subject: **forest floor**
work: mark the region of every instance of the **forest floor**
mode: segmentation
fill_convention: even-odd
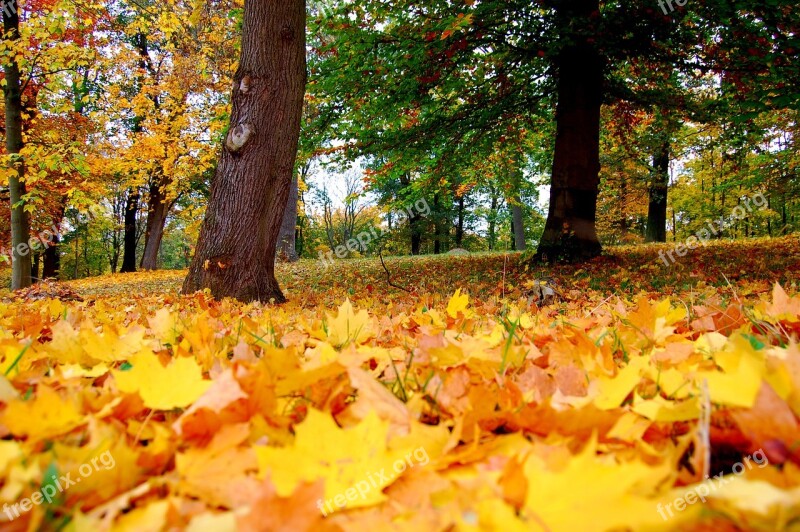
[[[278,277],[290,302],[280,306],[215,301],[206,295],[179,296],[183,270],[120,274],[33,287],[24,294],[0,293],[0,526],[4,529],[119,530],[385,530],[578,530],[779,530],[800,524],[800,294],[800,238],[713,243],[665,265],[658,253],[674,250],[672,244],[609,249],[605,255],[581,266],[530,266],[518,252],[386,259],[387,273],[378,259],[342,260],[327,268],[314,260],[278,265]]]

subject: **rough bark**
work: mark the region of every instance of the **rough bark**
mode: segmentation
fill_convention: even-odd
[[[171,206],[167,201],[165,188],[165,184],[159,179],[155,179],[150,182],[147,205],[148,209],[147,214],[144,249],[140,266],[144,270],[154,270],[158,268],[158,255],[162,240],[167,217]]]
[[[24,163],[21,158],[15,163],[16,175],[9,176],[9,192],[11,208],[12,268],[11,290],[27,287],[31,285],[31,259],[28,244],[30,233],[29,215],[23,209],[22,198],[26,192],[23,180],[25,172]],[[6,151],[10,155],[19,154],[23,146],[23,128],[20,71],[17,62],[12,58],[7,58],[4,67],[5,83],[4,87]],[[3,9],[4,34],[9,41],[19,40],[19,17],[16,9]],[[13,49],[15,44],[9,43],[9,48]],[[9,6],[18,6],[16,1]]]
[[[139,193],[134,189],[130,189],[127,195],[124,218],[124,230],[123,259],[120,273],[136,272],[136,259],[137,237],[136,233],[137,227],[137,216],[139,200]]]
[[[556,59],[558,74],[556,120],[556,136],[548,216],[542,238],[536,253],[541,260],[574,262],[588,259],[601,253],[601,247],[595,227],[600,165],[599,154],[600,111],[603,91],[603,61],[594,44],[593,13],[599,9],[599,0],[576,0],[562,4],[558,11],[558,28],[563,46]]]
[[[649,192],[649,198],[645,237],[647,242],[666,242],[667,197],[668,193],[669,176],[670,146],[669,142],[663,142],[656,150],[653,156],[653,168]]]
[[[298,255],[296,249],[297,214],[298,192],[298,176],[296,173],[291,184],[289,195],[284,212],[278,243],[278,256],[283,260],[293,262],[298,260]]]
[[[306,75],[305,48],[305,0],[247,0],[244,7],[241,60],[234,78],[231,125],[213,181],[211,196],[193,260],[183,286],[184,294],[208,287],[215,298],[231,297],[244,301],[254,300],[284,302],[285,298],[274,275],[274,261],[278,237],[292,180],[297,152]]]

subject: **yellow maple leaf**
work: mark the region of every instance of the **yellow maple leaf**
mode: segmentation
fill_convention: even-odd
[[[339,347],[343,346],[351,342],[357,344],[362,343],[368,339],[373,335],[370,325],[370,317],[366,310],[360,310],[357,314],[348,298],[339,308],[337,316],[334,318],[328,314],[328,341],[333,345]]]
[[[176,345],[182,329],[176,315],[174,315],[166,308],[160,308],[154,316],[148,318],[148,323],[153,334],[157,338],[165,345]]]
[[[661,466],[652,467],[639,460],[617,463],[612,456],[597,456],[597,439],[593,437],[581,452],[559,467],[534,454],[530,455],[524,466],[524,473],[528,483],[525,505],[525,514],[548,530],[581,530],[638,529],[663,525],[663,519],[657,510],[659,504],[669,502],[668,494],[657,494],[660,485],[671,474],[668,461]],[[670,525],[674,526],[684,519],[690,519],[699,508],[690,507],[681,514],[677,514]]]
[[[613,378],[602,377],[598,379],[599,385],[599,395],[594,399],[595,404],[598,408],[606,410],[616,408],[620,406],[622,402],[641,381],[641,373],[649,364],[649,357],[636,357],[631,359],[628,365],[619,371],[617,375]]]
[[[765,364],[762,353],[756,351],[745,337],[741,335],[735,335],[728,340],[724,350],[714,354],[714,360],[723,371],[700,371],[695,374],[695,381],[698,386],[706,379],[711,401],[717,404],[751,408],[755,402],[756,397],[761,386],[765,369]]]
[[[34,399],[26,400],[19,399],[11,401],[3,414],[2,419],[12,434],[16,436],[27,436],[33,440],[37,440],[49,438],[68,432],[84,423],[84,417],[71,399],[67,398],[62,399],[58,393],[46,385],[40,385]]]
[[[139,393],[145,405],[149,408],[167,410],[189,406],[203,394],[212,383],[208,380],[204,380],[200,368],[193,358],[185,357],[179,357],[173,360],[168,366],[164,367],[153,352],[143,351],[131,358],[132,369],[126,371],[116,370],[112,371],[119,389],[127,393]]]
[[[14,441],[0,441],[0,474],[4,474],[9,465],[20,457],[22,456],[22,449],[19,443]]]
[[[446,311],[451,318],[456,318],[459,312],[464,312],[468,306],[469,298],[468,294],[461,294],[461,290],[459,287],[449,300]]]
[[[374,411],[367,415],[360,424],[348,429],[339,428],[329,414],[311,408],[305,420],[295,428],[296,436],[294,446],[282,448],[256,447],[260,478],[270,477],[279,496],[288,497],[300,482],[313,482],[320,478],[325,479],[325,497],[331,511],[345,507],[352,508],[373,505],[386,499],[382,490],[396,479],[408,465],[403,457],[403,449],[388,450],[387,445],[388,422],[381,421]]]
[[[167,522],[167,515],[170,508],[170,503],[167,499],[153,502],[143,507],[136,508],[120,517],[115,523],[113,528],[114,532],[157,532],[164,529]]]
[[[14,399],[19,398],[19,394],[17,391],[5,376],[0,375],[0,402],[7,403]]]
[[[700,403],[697,397],[690,398],[682,401],[672,401],[665,399],[659,395],[646,400],[637,395],[636,402],[632,409],[635,412],[652,421],[667,422],[686,421],[700,418]]]

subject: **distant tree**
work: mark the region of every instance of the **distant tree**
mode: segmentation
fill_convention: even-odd
[[[352,156],[371,155],[384,158],[395,180],[417,169],[480,164],[513,129],[530,128],[554,113],[555,130],[552,154],[549,210],[546,225],[536,253],[540,259],[577,261],[593,257],[602,251],[596,227],[599,185],[601,108],[604,103],[630,101],[642,105],[678,105],[694,87],[686,80],[711,75],[743,89],[741,109],[760,113],[759,107],[788,106],[799,97],[797,55],[798,10],[787,0],[744,4],[717,0],[693,2],[665,14],[655,1],[608,2],[597,0],[547,0],[542,2],[491,0],[458,4],[442,0],[384,2],[380,0],[343,0],[314,21],[317,40],[312,91],[327,95],[327,107],[340,118],[333,132],[351,144]],[[435,192],[441,173],[421,172],[432,177],[428,191]],[[663,200],[654,205],[653,216],[663,214]],[[655,173],[663,179],[663,156],[655,153],[661,171]],[[755,88],[743,87],[749,80]]]

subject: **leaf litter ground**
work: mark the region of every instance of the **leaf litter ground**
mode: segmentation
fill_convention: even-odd
[[[529,266],[518,253],[387,259],[392,283],[407,290],[389,287],[379,260],[341,261],[326,269],[313,261],[279,265],[278,274],[290,302],[282,306],[215,301],[206,294],[177,295],[184,272],[146,272],[40,285],[0,301],[0,495],[2,527],[11,530],[385,530],[774,530],[796,527],[800,513],[800,350],[796,342],[800,327],[800,240],[789,238],[715,244],[693,252],[667,268],[657,255],[669,245],[614,249],[584,266]],[[556,296],[542,300],[544,286]]]

